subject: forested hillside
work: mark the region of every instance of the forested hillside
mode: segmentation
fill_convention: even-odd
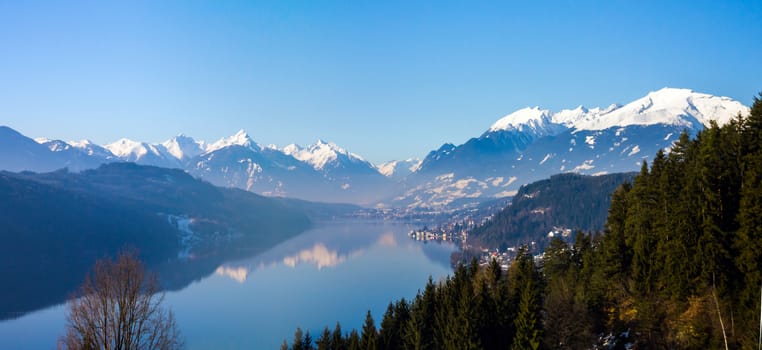
[[[28,172],[20,173],[0,172],[0,279],[13,284],[13,288],[5,288],[0,299],[0,319],[13,317],[38,308],[60,302],[80,284],[86,273],[97,259],[114,255],[124,248],[136,248],[149,268],[158,269],[181,260],[183,264],[172,265],[162,276],[163,288],[178,288],[199,277],[199,271],[212,272],[225,256],[251,254],[262,251],[305,230],[311,225],[310,216],[320,214],[323,207],[329,213],[339,212],[344,208],[276,198],[268,198],[241,190],[219,188],[193,177],[182,171],[125,163],[113,163],[79,173],[71,173],[65,170],[41,174]],[[181,268],[193,264],[195,268]]]
[[[504,249],[509,246],[516,246],[534,241],[544,247],[549,240],[547,234],[555,228],[564,228],[573,230],[594,231],[603,229],[611,199],[611,193],[620,185],[633,179],[636,173],[622,173],[594,176],[567,173],[553,176],[549,179],[538,181],[521,187],[510,204],[482,225],[478,226],[469,233],[469,245]]]
[[[439,283],[429,282],[426,287],[411,303],[401,300],[391,305],[377,331],[369,314],[361,333],[354,332],[345,337],[326,337],[327,331],[318,339],[318,349],[583,349],[597,345],[607,348],[624,348],[626,343],[645,349],[757,349],[760,325],[760,294],[762,266],[762,99],[754,100],[750,115],[741,117],[722,127],[711,125],[692,140],[684,133],[668,153],[659,151],[649,167],[646,163],[631,185],[623,185],[614,192],[604,235],[578,234],[572,245],[554,239],[542,256],[536,260],[523,248],[504,275],[495,263],[481,270],[474,264],[459,267],[453,277]],[[313,344],[300,337],[291,349],[303,349]]]

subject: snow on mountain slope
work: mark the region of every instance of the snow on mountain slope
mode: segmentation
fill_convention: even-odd
[[[512,130],[520,132],[531,132],[536,136],[553,135],[567,128],[559,124],[552,120],[553,113],[548,110],[542,110],[538,107],[532,108],[524,108],[505,116],[497,121],[489,128],[487,132],[507,131]]]
[[[206,152],[210,152],[221,149],[227,147],[236,145],[241,146],[248,148],[255,149],[264,149],[265,148],[253,141],[253,139],[249,136],[247,132],[242,129],[235,134],[231,136],[222,138],[219,140],[209,145],[205,150]]]
[[[719,97],[686,89],[664,88],[624,105],[614,104],[604,108],[587,108],[583,106],[554,112],[537,107],[521,109],[497,120],[482,135],[457,146],[445,144],[424,159],[420,170],[408,176],[405,183],[407,191],[388,201],[393,206],[414,206],[459,205],[470,199],[476,200],[511,195],[522,185],[561,172],[573,172],[592,175],[619,172],[637,171],[641,163],[654,155],[658,149],[669,149],[684,129],[693,136],[713,120],[722,126],[740,114],[748,114],[749,108],[727,97]],[[511,178],[511,182],[495,180]]]
[[[570,126],[578,130],[602,130],[614,127],[621,127],[633,125],[649,125],[662,124],[675,125],[692,128],[698,123],[702,125],[708,125],[710,120],[714,120],[720,125],[724,125],[740,113],[747,113],[749,109],[738,102],[726,97],[719,97],[707,94],[697,93],[687,89],[663,88],[614,110],[600,115],[575,122]]]
[[[134,161],[144,156],[150,152],[158,155],[159,153],[155,146],[150,145],[146,143],[131,140],[124,138],[103,146],[119,158],[127,158],[131,161]]]
[[[383,163],[376,166],[379,172],[383,175],[390,178],[400,179],[405,177],[418,170],[420,166],[422,161],[417,158],[408,158],[410,159],[399,161],[396,160]]]
[[[66,142],[71,146],[80,150],[86,154],[90,156],[103,158],[109,160],[116,158],[113,153],[104,147],[96,144],[89,140],[86,139],[78,141],[72,141]]]
[[[343,162],[362,163],[367,165],[372,168],[373,166],[361,157],[342,148],[332,142],[326,142],[319,139],[316,143],[305,148],[293,144],[285,147],[283,152],[299,160],[312,165],[317,170],[323,170],[329,164],[336,164],[336,162]]]
[[[178,135],[166,141],[161,144],[167,151],[171,155],[181,161],[192,158],[206,152],[207,146],[204,141],[197,141],[194,139],[183,134]]]
[[[169,168],[175,168],[181,165],[178,159],[171,154],[161,145],[155,145],[144,142],[139,142],[123,138],[119,140],[103,146],[121,160],[146,165],[150,165]]]
[[[497,120],[483,134],[457,146],[447,142],[421,160],[393,161],[376,166],[334,143],[319,141],[307,147],[291,144],[282,149],[258,144],[243,130],[210,144],[180,135],[157,145],[123,139],[103,147],[85,141],[75,142],[41,139],[36,142],[6,127],[0,127],[0,164],[4,169],[47,171],[67,167],[72,170],[94,167],[105,162],[119,160],[166,167],[176,167],[221,186],[237,187],[266,195],[288,196],[313,200],[340,201],[374,205],[383,196],[384,204],[394,206],[454,206],[496,197],[510,196],[523,184],[561,172],[596,174],[638,170],[639,165],[661,149],[669,149],[684,129],[694,135],[713,119],[721,126],[739,114],[748,114],[748,108],[730,98],[713,96],[684,89],[663,88],[624,105],[614,104],[604,108],[587,108],[583,106],[554,112],[537,107],[520,109]]]
[[[727,97],[721,97],[695,92],[689,89],[664,88],[648,93],[645,97],[638,99],[623,106],[614,104],[606,108],[598,108],[588,109],[583,106],[554,112],[537,107],[520,109],[496,121],[486,132],[510,130],[526,131],[531,130],[540,135],[555,135],[567,129],[586,130],[602,130],[614,127],[621,127],[633,125],[644,125],[665,124],[682,126],[692,128],[696,122],[707,126],[710,120],[715,120],[719,125],[723,125],[739,114],[748,112],[748,107]]]
[[[72,146],[65,142],[60,140],[51,140],[46,138],[40,137],[42,138],[35,138],[34,141],[40,144],[45,146],[53,152],[60,152],[65,151],[71,149]]]
[[[34,140],[23,135],[17,131],[5,126],[0,126],[0,170],[15,171],[25,171],[46,172],[66,168],[72,171],[79,171],[97,166],[106,161],[102,158],[92,157],[60,140],[52,140],[41,138]]]

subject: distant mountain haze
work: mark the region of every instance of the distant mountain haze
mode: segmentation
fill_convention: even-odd
[[[446,143],[419,160],[392,161],[376,165],[333,143],[320,140],[306,147],[293,144],[282,148],[260,145],[243,130],[214,142],[199,141],[182,134],[158,144],[122,139],[104,146],[95,145],[88,141],[67,142],[43,139],[32,140],[7,127],[0,128],[0,169],[11,171],[50,171],[63,168],[75,171],[93,168],[101,164],[117,161],[179,169],[219,186],[238,188],[264,195],[290,197],[316,201],[353,203],[367,206],[425,208],[457,207],[496,198],[513,196],[520,186],[555,174],[568,172],[591,175],[635,171],[639,169],[639,164],[660,149],[668,149],[684,130],[694,135],[712,121],[722,125],[738,115],[748,113],[749,108],[734,100],[684,89],[664,88],[624,105],[614,104],[607,107],[588,108],[583,106],[555,112],[536,107],[524,108],[509,114],[489,126],[483,134],[459,145]]]

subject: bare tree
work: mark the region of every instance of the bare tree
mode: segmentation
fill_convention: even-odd
[[[133,252],[119,253],[115,261],[109,259],[96,262],[93,271],[87,276],[78,297],[70,299],[65,336],[59,341],[59,348],[68,349],[140,350],[167,349],[181,349],[183,345],[172,312],[162,307],[164,295],[158,293],[158,283],[155,275],[146,273],[144,267]]]

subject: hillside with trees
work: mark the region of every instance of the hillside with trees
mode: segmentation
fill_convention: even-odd
[[[129,163],[113,163],[79,173],[64,170],[48,173],[22,173],[0,172],[0,241],[0,279],[14,283],[13,288],[5,288],[0,299],[0,319],[14,317],[29,311],[63,301],[82,281],[84,275],[97,259],[114,255],[126,246],[137,249],[149,269],[161,272],[163,288],[179,288],[204,275],[211,273],[224,259],[253,255],[302,232],[322,215],[337,215],[354,209],[350,206],[319,204],[280,198],[268,198],[241,190],[220,188],[194,178],[181,170],[136,165]]]
[[[762,281],[762,99],[755,98],[750,116],[740,116],[722,127],[712,124],[692,139],[684,133],[668,153],[659,150],[650,166],[645,163],[633,183],[620,186],[614,193],[603,235],[578,233],[572,245],[557,239],[551,241],[544,253],[535,258],[523,247],[505,274],[495,263],[483,269],[473,264],[459,266],[452,277],[439,282],[430,281],[412,302],[401,300],[390,305],[377,330],[369,313],[361,333],[354,331],[343,338],[340,331],[324,332],[317,341],[318,349],[571,349],[591,348],[624,349],[626,344],[642,349],[757,349],[760,341],[760,289]],[[292,349],[310,348],[313,340],[302,338]]]
[[[512,200],[511,204],[497,213],[485,223],[474,228],[469,234],[469,244],[473,246],[491,247],[504,249],[509,246],[515,246],[537,242],[543,248],[549,240],[548,233],[559,227],[571,230],[596,231],[603,230],[611,200],[611,193],[623,183],[632,181],[636,173],[621,173],[592,176],[569,173],[553,175],[548,179],[535,182],[521,187]]]

